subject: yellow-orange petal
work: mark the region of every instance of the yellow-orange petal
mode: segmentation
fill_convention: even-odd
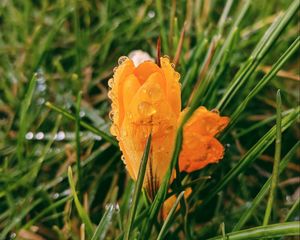
[[[150,157],[146,171],[144,186],[151,191],[156,191],[163,178],[168,167],[173,149],[177,123],[177,119],[166,99],[165,95],[159,84],[161,75],[158,73],[153,73],[139,89],[134,96],[127,111],[122,125],[120,141],[127,154],[127,159],[125,155],[125,163],[133,168],[133,176],[137,176],[141,158],[144,150],[147,138],[151,131],[152,135],[152,139]],[[153,91],[157,91],[154,98],[153,96]]]
[[[157,64],[156,64],[151,61],[146,61],[142,63],[134,70],[134,73],[139,80],[141,85],[145,83],[146,81],[150,76],[152,74],[156,72],[158,73],[162,73],[161,69],[159,68]],[[165,92],[166,85],[164,79],[161,79],[162,82],[160,83],[162,86],[162,88]]]
[[[163,205],[161,212],[162,218],[164,221],[167,217],[172,208],[175,203],[176,199],[177,199],[175,195],[173,195],[167,199],[163,204]],[[191,188],[187,188],[184,193],[184,198],[187,199],[190,195],[192,193],[192,189]],[[175,210],[178,211],[180,206],[180,203]]]
[[[124,81],[123,88],[123,105],[125,114],[128,109],[133,98],[135,94],[141,86],[137,78],[134,74],[130,74]]]
[[[192,116],[186,124],[184,128],[188,131],[193,131],[205,136],[214,136],[218,133],[222,131],[228,124],[229,122],[229,118],[227,117],[222,117],[216,112],[212,111],[208,111],[205,107],[201,106],[194,112]]]
[[[221,117],[218,113],[209,111],[203,107],[199,107],[184,127],[183,132],[183,140],[182,149],[180,153],[179,160],[179,166],[181,171],[191,172],[202,168],[211,163],[215,163],[222,159],[224,153],[224,149],[222,145],[214,136],[226,127],[229,121],[229,117]],[[183,116],[187,110],[184,110],[182,113]]]
[[[108,94],[108,95],[112,102],[112,111],[113,115],[112,119],[113,123],[111,130],[112,134],[118,137],[118,133],[123,120],[125,114],[123,102],[123,91],[122,91],[125,78],[131,74],[132,74],[134,70],[134,66],[133,62],[129,59],[128,59],[118,66],[114,72],[112,83],[110,83],[111,87],[111,89]]]
[[[175,71],[170,62],[168,58],[164,57],[163,57],[159,60],[161,60],[161,68],[163,72],[165,78],[166,84],[166,93],[167,99],[177,117],[179,116],[181,107],[181,92],[179,80],[180,78],[180,74]]]
[[[203,136],[198,136],[200,137],[189,138],[189,140],[197,141],[197,143],[190,146],[189,142],[184,142],[182,148],[179,158],[179,165],[180,171],[191,172],[201,169],[205,167],[209,164],[216,163],[223,158],[224,148],[220,142],[216,139]]]

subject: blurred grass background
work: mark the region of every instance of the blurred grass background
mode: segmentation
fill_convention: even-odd
[[[229,232],[262,226],[268,199],[266,194],[253,210],[247,221],[238,227],[235,225],[245,219],[243,214],[253,205],[256,196],[272,173],[275,147],[273,136],[259,141],[276,123],[276,90],[281,89],[283,117],[287,121],[282,123],[284,131],[282,136],[281,155],[287,159],[286,166],[280,177],[270,222],[274,224],[299,220],[299,174],[300,170],[298,142],[299,132],[296,122],[299,111],[299,33],[299,3],[295,0],[263,0],[241,1],[234,0],[140,1],[53,0],[35,1],[1,0],[0,8],[0,239],[84,239],[83,219],[74,204],[67,175],[68,166],[72,166],[75,180],[79,177],[75,161],[80,155],[81,173],[79,197],[93,230],[105,216],[98,230],[97,239],[116,239],[122,235],[126,225],[134,184],[129,178],[121,159],[121,154],[109,132],[110,121],[108,115],[111,106],[107,98],[107,83],[120,56],[129,54],[132,50],[141,49],[156,57],[156,38],[162,37],[162,52],[174,59],[180,40],[180,33],[185,25],[185,34],[177,70],[181,74],[183,107],[187,103],[194,89],[202,89],[196,95],[196,105],[204,105],[211,109],[218,107],[222,115],[235,116],[234,123],[220,139],[226,147],[226,155],[220,164],[210,166],[189,176],[183,175],[187,183],[192,183],[194,191],[187,206],[189,210],[187,219],[177,213],[164,239],[205,239]],[[288,57],[281,61],[282,65],[249,100],[249,93],[258,85],[286,50]],[[147,222],[147,214],[142,214],[146,207],[141,198],[131,240],[140,228],[139,223]],[[58,106],[75,119],[65,118],[54,109],[52,104]],[[155,240],[160,231],[161,223],[154,223],[152,235]],[[80,128],[76,127],[76,112],[85,125]],[[246,164],[234,174],[229,174],[242,162]],[[80,90],[82,94],[81,102],[76,102]],[[245,108],[239,108],[246,98]],[[204,200],[206,207],[200,207]],[[286,15],[286,23],[281,17]]]

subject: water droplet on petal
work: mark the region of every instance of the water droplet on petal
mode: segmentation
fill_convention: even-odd
[[[125,158],[123,154],[121,157],[121,159],[124,163],[125,162]]]
[[[112,111],[109,112],[109,117],[112,122],[114,118],[114,112]]]
[[[147,92],[149,96],[153,101],[156,101],[160,100],[161,96],[161,88],[160,90],[159,86],[155,85],[153,85]]]
[[[111,77],[108,81],[108,85],[111,89],[113,87],[114,83],[114,79],[112,78]]]
[[[127,56],[121,56],[118,60],[118,64],[120,65],[124,63],[128,58]]]
[[[113,136],[117,136],[117,129],[114,123],[110,128],[110,131]]]
[[[170,64],[172,68],[175,68],[175,64],[173,63]]]
[[[138,110],[141,115],[147,117],[149,117],[155,114],[156,112],[156,110],[151,103],[149,103],[144,101],[142,102],[138,105]]]
[[[219,110],[217,109],[212,109],[211,112],[218,114],[219,114]]]
[[[113,70],[114,74],[116,72],[117,68],[118,67],[114,67]]]

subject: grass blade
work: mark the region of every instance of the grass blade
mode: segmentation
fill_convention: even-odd
[[[93,234],[93,226],[91,221],[88,215],[81,204],[77,195],[75,185],[73,179],[72,169],[69,165],[68,172],[68,177],[71,190],[74,200],[77,211],[82,221],[85,225],[87,233],[87,234],[89,237],[90,238]]]
[[[95,240],[104,239],[105,236],[107,231],[107,227],[108,225],[111,221],[113,215],[115,211],[115,208],[113,204],[110,204],[108,208],[106,210],[104,214],[91,239],[91,240]]]
[[[281,155],[281,141],[282,137],[281,126],[281,116],[282,118],[281,111],[282,106],[281,99],[280,90],[278,90],[277,93],[277,109],[276,130],[276,136],[275,153],[273,169],[271,184],[270,193],[264,218],[263,222],[263,226],[264,226],[268,225],[271,214],[271,213],[273,206],[274,199],[276,195],[276,190],[278,182],[279,166]]]
[[[78,180],[77,185],[78,193],[80,201],[82,200],[82,179],[81,160],[81,154],[80,135],[80,107],[82,94],[80,91],[77,96],[76,109],[75,129],[76,143],[76,158],[77,170]]]
[[[168,231],[172,220],[173,220],[177,206],[178,206],[180,201],[184,195],[184,191],[182,191],[178,196],[169,213],[161,229],[157,238],[157,240],[163,240]]]
[[[34,91],[36,86],[37,74],[34,74],[29,83],[28,89],[25,95],[24,99],[21,104],[20,116],[19,125],[19,129],[17,145],[17,156],[20,164],[22,165],[23,163],[23,159],[24,143],[25,135],[28,123],[26,117],[29,108],[33,97]]]
[[[265,226],[262,226],[244,230],[230,233],[226,234],[226,239],[229,240],[249,240],[256,239],[271,238],[289,236],[298,236],[300,229],[300,224],[299,220],[294,222],[282,223]],[[209,240],[224,240],[223,236],[217,236],[219,237],[210,238]]]
[[[105,132],[100,130],[89,124],[85,122],[80,120],[80,125],[93,133],[101,137],[106,140],[112,144],[116,146],[118,146],[118,144],[117,142],[112,136]],[[45,105],[51,109],[61,114],[65,117],[71,120],[76,121],[76,117],[74,116],[70,113],[63,109],[47,101]]]
[[[150,134],[146,143],[144,153],[142,157],[141,162],[139,169],[138,176],[135,188],[134,187],[134,192],[133,196],[132,205],[129,213],[129,217],[128,224],[126,227],[124,238],[125,240],[129,240],[130,234],[134,220],[137,207],[143,184],[146,171],[147,163],[148,161],[151,144],[151,134]]]
[[[290,210],[287,215],[285,219],[285,223],[286,222],[292,218],[295,214],[300,212],[300,198],[298,198],[295,202]]]

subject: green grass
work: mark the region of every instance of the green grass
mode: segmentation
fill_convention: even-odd
[[[221,239],[298,239],[300,230],[299,199],[299,133],[297,126],[299,115],[299,46],[300,42],[297,23],[300,3],[296,0],[238,0],[136,1],[96,1],[78,0],[30,1],[2,0],[0,6],[0,239],[62,239]],[[110,103],[107,97],[108,82],[119,57],[137,49],[146,51],[155,58],[157,37],[161,37],[162,54],[178,59],[176,69],[181,75],[183,107],[190,107],[182,125],[178,128],[175,151],[168,171],[153,202],[149,202],[141,188],[143,181],[144,169],[142,164],[137,182],[131,180],[122,161],[117,141],[109,132],[110,122],[109,117]],[[231,117],[230,126],[218,137],[227,148],[223,161],[190,174],[179,174],[171,192],[167,192],[172,169],[179,170],[177,162],[182,140],[182,126],[200,104],[212,109],[217,108],[221,114]],[[172,194],[179,196],[164,223],[157,218],[164,200]],[[187,200],[183,198],[183,192],[189,186],[194,190]],[[146,165],[151,138],[142,161]],[[275,94],[280,88],[280,96]]]

